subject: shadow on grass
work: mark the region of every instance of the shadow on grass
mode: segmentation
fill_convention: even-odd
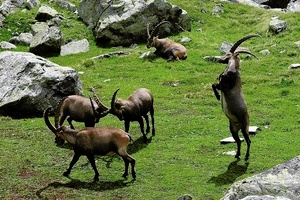
[[[49,188],[70,188],[78,190],[82,189],[86,189],[95,191],[99,191],[112,190],[116,189],[130,186],[135,180],[133,178],[131,181],[127,181],[126,179],[114,181],[113,182],[109,181],[89,182],[83,182],[79,180],[73,179],[71,179],[71,181],[67,183],[54,182],[47,185],[46,187],[42,188],[36,192],[36,194],[39,198],[43,198],[42,193],[48,189]]]
[[[236,179],[246,173],[249,163],[247,162],[242,165],[240,165],[237,163],[241,160],[237,159],[229,164],[226,172],[223,173],[215,177],[209,178],[211,179],[207,182],[210,183],[214,183],[217,185],[221,185],[230,184],[234,183]]]
[[[148,138],[147,139],[147,143],[143,142],[143,136],[141,136],[136,140],[135,140],[131,143],[128,145],[128,152],[129,154],[133,154],[139,151],[139,150],[143,150],[142,149],[147,147],[150,142],[151,144],[152,138],[154,136],[152,136]]]

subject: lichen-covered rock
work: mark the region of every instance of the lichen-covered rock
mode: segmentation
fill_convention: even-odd
[[[51,62],[44,58],[35,55],[31,53],[21,52],[15,52],[5,51],[0,53],[0,114],[2,115],[19,118],[28,117],[41,117],[44,109],[50,106],[55,107],[58,102],[62,97],[73,94],[82,95],[82,85],[77,72],[73,69],[69,67],[63,67]]]
[[[280,20],[278,16],[273,16],[275,17],[272,17],[269,23],[269,30],[276,34],[280,33],[281,32],[282,32],[287,29],[287,23],[285,21],[281,20]]]
[[[233,184],[227,193],[222,199],[223,200],[260,200],[264,200],[275,199],[280,200],[289,199],[293,200],[296,199],[300,199],[300,156],[299,156],[283,164],[278,165],[271,169],[254,176],[245,179],[237,182]]]
[[[61,45],[61,50],[60,55],[63,56],[68,55],[75,54],[83,52],[88,52],[89,50],[89,43],[87,39],[82,39],[84,40],[74,41],[70,42],[62,46]]]
[[[92,29],[98,45],[105,46],[105,45],[114,46],[124,45],[129,46],[134,43],[146,42],[147,36],[147,23],[150,23],[152,27],[164,20],[168,20],[172,25],[165,26],[163,31],[159,32],[159,36],[162,37],[184,30],[190,31],[191,27],[190,19],[186,11],[163,0],[151,0],[147,1],[141,0],[134,1],[128,0],[119,1],[89,0],[82,0],[78,9],[78,14],[91,30]]]
[[[42,30],[35,34],[32,39],[30,44],[30,48],[29,51],[37,55],[46,55],[50,53],[52,54],[56,54],[58,55],[60,53],[61,47],[64,43],[64,41],[63,36],[61,31],[58,27],[54,26],[52,26],[47,29],[43,30]]]

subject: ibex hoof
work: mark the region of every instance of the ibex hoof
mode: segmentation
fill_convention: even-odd
[[[249,159],[249,155],[246,155],[245,157],[245,161],[247,161]]]
[[[133,172],[132,177],[135,181],[136,177],[136,174],[134,173]]]
[[[143,138],[143,142],[146,143],[147,143],[148,140],[147,137],[144,136]]]
[[[99,181],[99,177],[97,176],[94,177],[94,182],[98,182]]]
[[[129,173],[125,173],[121,176],[124,178],[126,178],[128,174]]]
[[[68,177],[70,173],[67,171],[63,173],[63,176]]]

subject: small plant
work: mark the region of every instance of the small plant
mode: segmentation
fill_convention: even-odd
[[[86,68],[90,68],[95,65],[95,61],[92,59],[88,59],[83,62],[83,66]]]

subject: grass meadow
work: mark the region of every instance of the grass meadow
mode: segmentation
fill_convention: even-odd
[[[133,181],[130,175],[127,179],[122,179],[123,161],[117,156],[109,156],[97,157],[96,164],[100,174],[100,182],[93,183],[94,173],[86,157],[81,157],[74,167],[69,178],[62,176],[74,155],[68,144],[58,148],[54,143],[54,136],[46,126],[42,118],[14,119],[0,115],[0,199],[109,199],[113,200],[152,199],[173,200],[184,194],[191,194],[195,200],[213,200],[222,198],[228,189],[234,182],[264,171],[299,155],[300,105],[299,81],[300,71],[287,69],[290,64],[299,63],[300,49],[293,43],[300,40],[299,13],[287,13],[261,9],[239,4],[223,3],[224,13],[215,16],[210,13],[217,1],[201,0],[191,0],[187,2],[176,0],[170,0],[171,3],[179,6],[188,12],[192,20],[192,31],[168,37],[178,42],[182,36],[190,37],[191,42],[184,44],[188,50],[188,59],[180,62],[168,62],[159,58],[151,61],[138,58],[143,53],[149,51],[143,43],[136,48],[117,47],[113,48],[102,48],[96,46],[91,32],[72,14],[53,6],[66,17],[61,28],[65,38],[81,39],[87,38],[91,45],[88,53],[67,56],[49,57],[51,61],[63,66],[69,66],[80,72],[85,97],[89,94],[88,88],[95,87],[102,102],[108,106],[114,91],[119,87],[118,98],[126,98],[138,88],[146,87],[154,94],[156,136],[147,135],[150,141],[144,145],[141,135],[137,121],[131,124],[130,133],[134,140],[128,147],[128,151],[136,160],[137,179]],[[260,58],[248,60],[241,54],[241,69],[244,93],[250,117],[250,125],[260,127],[261,131],[251,138],[252,142],[250,158],[247,164],[243,159],[246,152],[246,144],[242,142],[241,161],[223,152],[236,151],[236,144],[221,145],[219,140],[230,136],[228,121],[210,87],[225,67],[225,65],[204,61],[204,56],[220,55],[219,48],[224,40],[233,43],[242,37],[252,33],[259,33],[263,38],[252,38],[241,45],[248,48]],[[8,40],[14,32],[28,31],[30,23],[35,16],[36,10],[25,12],[19,12],[8,16],[0,33],[1,40]],[[288,24],[288,29],[282,33],[275,35],[268,31],[268,24],[272,15],[277,15]],[[97,126],[111,126],[124,129],[123,123],[113,116],[108,114]],[[100,60],[91,60],[92,57],[115,51],[131,52],[126,56],[115,56]],[[267,49],[272,53],[266,57],[258,52]],[[15,51],[28,51],[29,47],[19,46]],[[83,128],[83,123],[74,123],[76,128]]]

